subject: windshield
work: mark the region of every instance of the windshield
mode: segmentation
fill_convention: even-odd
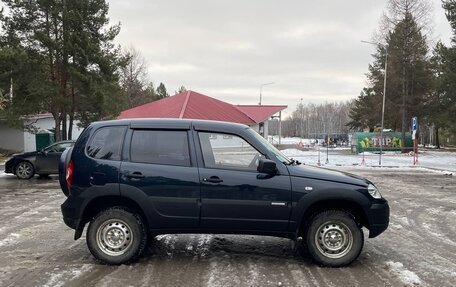
[[[251,134],[257,139],[258,139],[263,146],[269,151],[274,154],[275,157],[281,162],[288,165],[293,163],[293,160],[292,160],[288,158],[283,154],[275,147],[259,134],[253,130],[249,128],[248,131]]]

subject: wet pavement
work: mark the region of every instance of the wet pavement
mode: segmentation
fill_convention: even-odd
[[[360,257],[351,266],[343,268],[323,268],[318,266],[302,251],[295,251],[293,243],[286,239],[256,236],[220,235],[162,235],[151,240],[145,255],[136,264],[117,266],[104,266],[95,261],[88,250],[84,238],[73,241],[73,230],[65,226],[61,218],[60,205],[65,198],[59,188],[56,178],[19,181],[13,176],[0,175],[0,286],[318,286],[456,286],[456,178],[442,173],[422,170],[404,169],[365,169],[339,168],[367,177],[376,183],[385,197],[389,200],[392,212],[390,228],[377,238],[367,239]]]

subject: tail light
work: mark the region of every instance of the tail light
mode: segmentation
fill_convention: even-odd
[[[74,166],[72,161],[70,161],[67,168],[66,173],[66,182],[68,190],[69,191],[72,184],[73,178]]]

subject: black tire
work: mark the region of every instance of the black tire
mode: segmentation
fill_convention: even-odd
[[[363,247],[364,241],[363,231],[349,213],[337,210],[330,210],[316,214],[308,227],[306,234],[306,243],[309,253],[315,261],[324,266],[333,267],[339,267],[348,265],[354,261],[359,255]]]
[[[15,168],[15,173],[18,179],[29,179],[33,177],[35,172],[35,168],[34,168],[33,164],[28,161],[22,161],[18,163]]]
[[[147,232],[142,218],[137,214],[131,212],[127,209],[122,207],[113,207],[97,214],[92,220],[88,228],[86,239],[89,250],[96,259],[102,263],[110,265],[116,265],[129,263],[135,261],[144,251],[147,241]]]

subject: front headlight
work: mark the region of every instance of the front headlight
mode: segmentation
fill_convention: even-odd
[[[379,199],[383,198],[382,197],[379,191],[373,184],[369,184],[368,187],[368,191],[370,195],[374,198]]]

